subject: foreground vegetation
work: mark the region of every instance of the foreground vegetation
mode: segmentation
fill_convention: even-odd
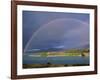
[[[23,64],[23,68],[42,68],[55,67],[62,67],[75,66],[88,66],[90,64],[54,64],[49,63],[45,64]]]

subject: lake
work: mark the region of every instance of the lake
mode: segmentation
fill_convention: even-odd
[[[64,56],[50,57],[42,57],[32,56],[24,55],[23,60],[23,64],[45,64],[49,63],[54,64],[89,64],[89,57],[75,56]]]

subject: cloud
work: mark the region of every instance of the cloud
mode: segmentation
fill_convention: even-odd
[[[66,49],[75,48],[81,44],[83,44],[83,45],[87,43],[89,43],[89,25],[86,23],[82,21],[70,18],[59,18],[61,19],[56,19],[52,21],[48,22],[50,23],[45,24],[38,29],[33,35],[27,44],[24,51],[35,49],[47,48],[63,46],[65,47],[62,47]]]

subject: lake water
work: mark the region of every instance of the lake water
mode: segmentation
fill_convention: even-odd
[[[32,56],[24,55],[23,60],[23,64],[45,64],[49,63],[54,64],[89,64],[89,57],[73,56],[64,56],[50,57],[40,57]]]

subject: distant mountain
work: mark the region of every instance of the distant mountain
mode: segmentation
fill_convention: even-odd
[[[89,48],[89,44],[87,44],[82,46],[80,47],[82,48]]]
[[[66,48],[62,46],[60,46],[56,47],[58,46],[54,47],[47,48],[35,49],[29,50],[24,53],[33,53],[46,52],[47,51],[48,52],[57,51],[61,51],[74,49],[82,49],[89,48],[89,44],[86,44],[75,48],[67,49]]]
[[[24,53],[34,53],[43,52],[47,51],[48,52],[57,51],[61,51],[65,49],[61,48],[58,48],[54,47],[52,48],[48,48],[36,49],[38,50],[35,49],[29,50]]]
[[[89,44],[85,44],[85,45],[80,46],[74,49],[85,49],[90,47]]]

